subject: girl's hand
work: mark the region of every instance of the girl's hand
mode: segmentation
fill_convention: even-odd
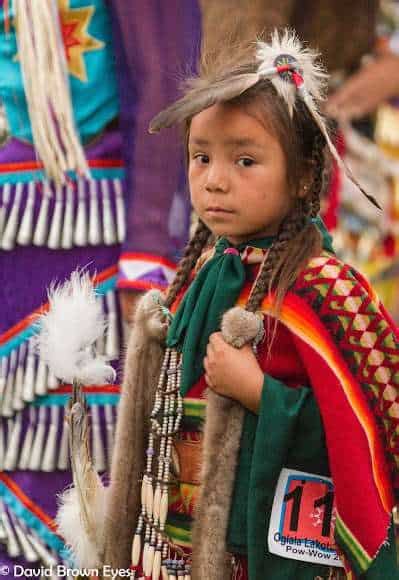
[[[250,345],[245,345],[241,349],[237,349],[226,343],[221,332],[211,334],[208,345],[206,357],[204,358],[205,378],[207,385],[214,391],[219,394],[236,400],[254,413],[258,412],[262,391],[264,376]]]

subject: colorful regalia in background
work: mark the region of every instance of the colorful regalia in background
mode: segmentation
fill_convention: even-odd
[[[369,121],[367,137],[350,125],[344,128],[342,150],[353,171],[367,191],[373,192],[383,207],[383,212],[374,212],[361,200],[354,201],[352,185],[346,180],[342,182],[337,174],[331,188],[333,195],[338,192],[340,204],[336,218],[334,237],[337,251],[344,259],[353,263],[368,275],[380,297],[397,322],[399,318],[399,305],[397,297],[399,293],[399,109],[399,98],[380,105],[375,114]],[[395,0],[382,1],[378,31],[377,50],[389,50],[397,54],[399,50],[399,2]]]
[[[174,271],[174,259],[185,238],[188,226],[185,183],[179,141],[174,134],[163,138],[148,137],[144,129],[161,104],[175,98],[178,73],[194,65],[198,48],[199,16],[196,2],[168,2],[167,9],[160,0],[137,2],[93,0],[38,1],[41,19],[26,0],[0,1],[0,269],[1,291],[0,342],[0,564],[7,565],[12,579],[14,563],[33,569],[69,560],[63,542],[55,528],[56,494],[70,482],[64,409],[72,388],[58,382],[35,352],[33,338],[37,315],[47,308],[46,289],[52,280],[64,281],[77,267],[87,267],[101,296],[108,327],[105,338],[98,346],[118,371],[122,340],[122,327],[116,289],[163,288]],[[119,391],[118,379],[115,384],[86,387],[86,394],[91,416],[91,446],[97,472],[104,473],[110,461]],[[50,54],[49,71],[40,65]]]

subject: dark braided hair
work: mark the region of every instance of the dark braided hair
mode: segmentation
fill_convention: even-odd
[[[314,169],[314,175],[312,187],[311,212],[311,217],[316,218],[320,211],[320,202],[325,184],[325,178],[328,177],[328,173],[326,165],[325,152],[325,138],[320,132],[315,136],[312,158]]]
[[[281,225],[277,238],[271,247],[265,260],[262,265],[246,305],[246,309],[253,312],[257,311],[265,296],[270,290],[271,286],[277,275],[277,270],[281,262],[281,257],[287,253],[289,242],[297,236],[305,227],[305,216],[302,208],[302,204],[298,203],[296,208],[287,216]]]
[[[165,301],[165,306],[169,309],[175,300],[177,295],[187,281],[190,274],[208,241],[211,235],[211,232],[207,226],[199,219],[198,224],[193,236],[189,241],[184,250],[182,259],[179,263],[176,274],[173,281],[169,287]]]
[[[312,179],[310,193],[304,197],[296,198],[293,210],[282,222],[276,239],[269,251],[262,265],[247,302],[246,309],[253,312],[258,310],[266,294],[270,292],[274,286],[276,290],[276,299],[273,309],[277,314],[287,289],[293,284],[300,269],[316,250],[321,250],[321,237],[317,227],[311,222],[311,218],[316,218],[320,210],[320,197],[324,185],[325,163],[325,137],[316,129],[313,137],[312,150],[310,158],[312,170]]]

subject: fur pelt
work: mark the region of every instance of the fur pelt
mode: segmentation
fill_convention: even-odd
[[[213,580],[224,580],[231,577],[231,563],[226,552],[226,539],[229,511],[233,490],[234,481],[244,415],[244,408],[234,401],[208,390],[207,395],[206,421],[204,435],[201,491],[197,503],[194,525],[192,530],[193,552],[192,580],[205,580],[209,578]]]
[[[253,340],[257,341],[263,334],[263,318],[256,314],[246,310],[242,307],[236,306],[227,311],[224,315],[222,320],[221,329],[224,339],[230,344],[236,348],[240,348]]]
[[[145,449],[148,432],[148,418],[150,414],[164,351],[163,346],[167,330],[167,324],[159,305],[160,295],[158,291],[152,290],[145,295],[138,305],[128,345],[121,399],[118,408],[118,417],[111,471],[111,480],[108,495],[105,524],[105,545],[103,562],[115,568],[128,568],[131,562],[131,545],[140,505],[140,481],[144,468]]]
[[[207,393],[206,419],[204,431],[203,458],[201,480],[201,489],[196,508],[196,514],[192,532],[193,546],[193,563],[192,576],[193,580],[204,580],[210,578],[214,580],[224,580],[231,577],[231,562],[228,557],[226,544],[227,528],[236,470],[244,417],[244,407],[231,399],[219,395],[209,389]],[[239,348],[257,337],[263,324],[262,318],[239,307],[234,307],[224,314],[221,326],[223,337],[231,345]]]

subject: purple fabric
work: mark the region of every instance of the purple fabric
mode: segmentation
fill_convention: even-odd
[[[166,130],[157,135],[148,135],[148,125],[153,116],[175,99],[179,82],[193,72],[200,48],[200,15],[197,0],[147,0],[143,2],[139,0],[113,0],[109,2],[114,24],[114,43],[119,74],[122,128],[124,132],[125,146],[124,150],[128,168],[127,187],[130,192],[128,214],[128,237],[122,251],[145,252],[173,259],[187,238],[188,218],[181,237],[177,239],[169,234],[168,220],[174,193],[178,191],[186,191],[181,141],[177,130]]]
[[[0,322],[0,333],[4,332],[29,314],[47,300],[46,295],[46,289],[52,280],[64,281],[77,267],[88,266],[89,272],[99,272],[117,262],[119,254],[120,246],[104,246],[77,248],[73,250],[53,250],[28,246],[30,247],[17,247],[11,252],[0,252],[0,284],[2,299]]]
[[[167,280],[161,268],[157,268],[156,270],[150,271],[152,272],[138,277],[137,279],[143,281],[149,281],[149,282],[161,285],[165,285],[167,284]]]
[[[3,546],[0,545],[0,560],[1,576],[0,576],[2,580],[14,580],[16,577],[14,573],[14,567],[18,565],[31,570],[40,570],[41,564],[30,563],[28,564],[24,558],[9,558]],[[15,570],[19,571],[20,567]]]
[[[57,471],[49,473],[28,471],[13,472],[12,476],[15,483],[48,515],[53,518],[56,516],[56,495],[63,489],[71,483],[71,475],[69,471]]]
[[[120,158],[122,147],[122,137],[120,131],[107,131],[107,133],[94,141],[85,148],[85,153],[88,159],[110,158],[111,157]],[[32,161],[37,159],[34,148],[30,145],[14,138],[10,138],[4,146],[0,147],[0,164],[14,162]]]
[[[51,250],[45,247],[37,247],[31,246],[25,247],[17,246],[11,251],[0,251],[0,286],[2,294],[2,313],[0,317],[0,334],[7,330],[42,304],[46,299],[46,289],[52,280],[57,280],[61,281],[68,277],[72,271],[78,267],[89,266],[90,272],[99,272],[112,265],[117,264],[120,251],[120,245],[77,248],[70,250]],[[89,159],[120,159],[122,146],[121,135],[118,131],[110,131],[99,138],[85,150]],[[2,163],[35,160],[33,147],[14,139],[8,142],[6,146],[0,149],[0,169]],[[26,200],[27,184],[24,188],[24,193],[21,208],[22,213]],[[36,200],[35,207],[35,218],[37,219],[40,204]],[[49,215],[53,214],[54,198],[49,204]]]

